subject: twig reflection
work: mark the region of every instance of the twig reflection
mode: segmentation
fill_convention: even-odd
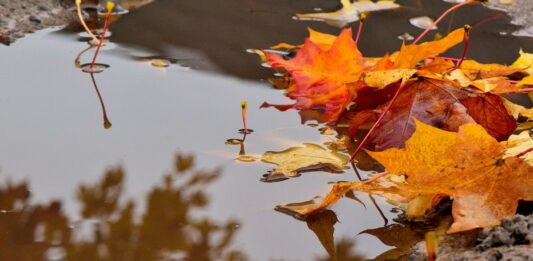
[[[103,119],[103,124],[105,129],[107,129],[111,128],[112,125],[108,118],[106,109],[105,104],[102,97],[96,82],[94,77],[94,73],[89,73],[93,84],[93,86],[96,92],[102,109]]]

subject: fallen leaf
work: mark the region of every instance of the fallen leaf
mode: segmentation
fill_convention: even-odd
[[[283,151],[277,152],[267,152],[260,157],[263,162],[271,163],[279,166],[269,174],[267,178],[277,175],[282,175],[285,177],[292,177],[299,176],[301,172],[304,172],[323,167],[329,167],[334,171],[338,172],[343,169],[345,169],[346,160],[332,153],[327,151],[322,147],[318,145],[308,143],[304,143],[302,147],[293,147]]]
[[[435,21],[431,18],[427,16],[423,16],[419,17],[414,17],[409,19],[410,24],[418,28],[422,29],[426,29],[431,26],[434,22]],[[437,26],[433,26],[431,29],[431,30],[435,30],[439,28]]]
[[[516,85],[519,87],[521,87],[525,85],[529,85],[533,84],[533,75],[528,75],[530,76],[527,76],[520,80]]]
[[[415,130],[415,125],[413,117],[427,124],[449,131],[457,131],[462,124],[476,122],[486,128],[490,134],[500,140],[505,140],[516,129],[516,122],[507,112],[500,97],[489,93],[477,93],[471,89],[459,87],[451,82],[429,79],[420,79],[406,87],[404,91],[400,93],[396,101],[392,106],[390,111],[384,116],[382,123],[369,137],[368,147],[378,151],[396,147],[402,147],[404,143],[412,134]],[[368,120],[375,120],[387,105],[383,104],[375,110],[371,109],[360,112],[361,116],[355,116],[350,125],[352,133]]]
[[[326,23],[332,26],[340,27],[344,27],[350,23],[355,22],[359,20],[359,12],[351,6],[350,0],[341,0],[342,8],[334,12],[310,13],[303,14],[297,13],[296,18],[300,20],[308,20],[321,21]]]
[[[360,1],[355,1],[352,3],[352,7],[356,9],[359,13],[365,12],[369,12],[385,10],[395,9],[400,7],[400,5],[396,3],[395,4],[395,0],[380,0],[375,2],[370,0],[358,0]]]
[[[519,72],[523,70],[522,68],[518,68],[508,67],[503,65],[497,64],[481,64],[473,60],[464,60],[461,65],[460,69],[466,76],[472,80],[475,80],[495,77],[500,76],[507,76]]]
[[[403,44],[399,52],[396,52],[390,56],[396,68],[410,69],[415,67],[417,63],[426,58],[433,57],[445,52],[445,51],[463,41],[464,37],[464,29],[460,28],[452,32],[442,39],[437,41],[427,42],[417,45],[407,45]]]
[[[443,76],[442,74],[426,74],[425,76],[429,78],[436,79],[440,79],[444,78],[448,80],[457,82],[464,87],[472,86],[484,92],[488,92],[499,95],[505,94],[516,93],[520,91],[519,86],[514,84],[510,82],[508,78],[496,76],[496,77],[482,79],[476,80],[472,80],[466,76],[462,70],[455,70]]]
[[[309,40],[318,45],[321,49],[326,50],[328,50],[331,46],[337,37],[333,35],[319,32],[314,30],[309,27],[308,26],[309,36]],[[270,47],[272,49],[279,49],[283,48],[288,49],[302,48],[304,46],[302,45],[293,45],[285,43],[280,43],[280,44]]]
[[[416,120],[416,131],[405,144],[405,148],[401,149],[394,148],[381,152],[367,152],[381,163],[389,172],[406,176],[407,184],[398,184],[401,188],[412,192],[425,193],[442,193],[454,198],[452,213],[454,222],[448,231],[450,233],[464,231],[480,227],[489,227],[500,224],[502,218],[514,215],[519,200],[533,200],[533,167],[521,159],[514,157],[504,158],[506,148],[489,135],[481,125],[469,123],[460,127],[457,133],[444,131],[420,122]]]
[[[321,21],[333,26],[339,27],[343,27],[351,23],[355,22],[359,20],[359,15],[364,12],[368,12],[384,10],[393,9],[401,7],[392,0],[382,0],[375,2],[368,0],[360,0],[350,4],[350,0],[340,0],[342,7],[338,10],[334,12],[311,13],[301,14],[296,14],[296,18],[300,20],[308,20]]]
[[[386,178],[382,178],[370,183],[356,182],[343,182],[335,183],[325,197],[316,197],[311,200],[303,202],[276,206],[275,210],[288,214],[298,219],[304,219],[308,215],[322,210],[335,203],[349,192],[354,190],[384,197],[392,201],[400,203],[408,203],[420,194],[408,191],[399,189],[396,183],[390,180],[390,176]],[[388,175],[393,177],[396,175]]]
[[[364,76],[364,81],[367,86],[372,87],[376,87],[381,89],[387,86],[400,80],[404,77],[409,78],[418,71],[414,69],[394,69],[392,70],[379,71],[375,71],[367,72]]]
[[[521,49],[519,52],[520,56],[519,57],[510,67],[515,68],[524,69],[524,71],[530,75],[533,75],[533,66],[532,68],[533,62],[533,54],[531,53],[527,53],[525,52]]]
[[[533,119],[533,108],[526,108],[523,106],[513,103],[510,101],[502,97],[503,103],[509,114],[513,116],[516,120],[520,116],[530,119]]]
[[[501,143],[507,147],[507,149],[505,152],[504,158],[514,157],[533,147],[533,140],[530,135],[530,131],[524,131],[517,135],[511,135],[507,141]],[[533,166],[533,151],[531,151],[521,156],[528,164]]]
[[[338,183],[333,186],[330,191],[325,198],[321,197],[316,197],[313,199],[308,201],[297,203],[292,203],[284,205],[279,205],[275,207],[275,210],[292,216],[298,219],[304,220],[307,215],[318,211],[323,209],[335,203],[349,191],[350,191],[353,184],[352,182],[346,182],[342,183]]]
[[[431,61],[426,63],[418,69],[417,75],[426,77],[431,78],[435,75],[437,75],[442,78],[442,73],[445,72],[451,68],[453,68],[455,65],[452,61],[438,57],[434,58],[436,59],[431,59]]]
[[[316,106],[323,106],[325,112],[328,116],[326,121],[331,122],[337,120],[340,115],[355,96],[359,85],[355,84],[360,78],[366,66],[363,58],[352,39],[352,34],[351,29],[345,29],[335,40],[330,49],[324,50],[310,40],[306,39],[304,46],[297,54],[295,58],[288,60],[278,54],[266,53],[266,57],[269,64],[274,68],[283,68],[288,71],[294,79],[295,84],[295,88],[287,93],[286,95],[297,102],[293,105],[282,108],[287,109],[292,108],[300,110],[309,109]]]

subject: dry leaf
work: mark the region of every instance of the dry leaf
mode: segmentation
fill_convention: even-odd
[[[414,69],[393,69],[391,70],[379,71],[375,71],[367,72],[364,77],[364,81],[367,86],[372,87],[383,88],[402,79],[404,77],[409,78],[418,71]]]
[[[516,119],[518,119],[518,115],[529,119],[533,119],[533,108],[526,108],[523,106],[513,103],[510,101],[504,98],[502,98],[505,107],[510,115],[511,115]]]
[[[336,120],[355,96],[357,85],[354,85],[360,78],[366,66],[362,56],[352,38],[352,34],[351,29],[345,29],[335,40],[330,49],[326,50],[321,49],[318,45],[307,38],[303,48],[299,50],[295,58],[288,60],[278,54],[266,53],[267,62],[274,68],[281,67],[288,71],[294,79],[295,84],[295,88],[287,92],[287,96],[292,99],[296,100],[296,104],[285,106],[275,106],[281,110],[292,109],[304,110],[319,106],[325,106],[324,112],[329,123]]]
[[[519,200],[533,200],[533,167],[523,160],[514,157],[504,158],[506,148],[489,135],[480,125],[468,123],[460,127],[458,133],[444,131],[416,121],[416,130],[412,137],[405,143],[405,148],[401,149],[394,148],[381,152],[369,152],[369,154],[381,163],[389,172],[407,176],[407,184],[399,184],[401,188],[410,191],[428,194],[433,193],[440,193],[448,195],[454,198],[452,214],[454,218],[454,222],[448,231],[449,233],[469,230],[478,227],[489,227],[500,224],[502,218],[514,215]]]
[[[530,131],[524,131],[517,135],[511,135],[507,141],[501,143],[507,147],[507,149],[505,152],[504,158],[512,157],[516,156],[525,151],[533,147],[533,140],[530,135]],[[533,150],[520,157],[529,164],[533,166]]]
[[[533,62],[533,54],[531,53],[527,53],[522,50],[519,51],[520,56],[519,57],[510,67],[515,68],[524,69],[524,71],[530,75],[533,75],[533,66],[532,68]]]
[[[454,46],[463,41],[464,37],[464,29],[460,28],[452,32],[442,39],[437,41],[428,42],[417,45],[407,45],[403,44],[399,52],[396,52],[390,56],[393,62],[394,62],[395,68],[401,68],[408,69],[415,68],[416,64],[422,60],[429,57],[433,57],[438,55],[446,51],[450,48]]]

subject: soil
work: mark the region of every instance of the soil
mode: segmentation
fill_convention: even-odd
[[[526,216],[518,214],[513,217],[505,218],[500,226],[480,230],[480,229],[462,233],[457,233],[446,236],[440,240],[436,260],[444,261],[451,260],[455,261],[482,260],[492,261],[501,260],[524,261],[533,261],[533,215]],[[421,242],[413,248],[413,253],[406,258],[409,260],[427,260],[425,242]]]
[[[63,2],[56,0],[0,0],[0,43],[8,45],[17,39],[23,37],[26,33],[30,33],[35,31],[54,26],[63,26],[68,24],[76,19],[75,13],[71,11],[67,10],[67,6],[72,4],[68,1]]]

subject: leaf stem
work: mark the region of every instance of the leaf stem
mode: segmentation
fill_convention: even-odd
[[[517,159],[518,158],[527,154],[532,151],[533,151],[533,147],[531,148],[530,148],[516,155]]]
[[[357,46],[359,41],[363,26],[367,16],[367,14],[366,12],[362,12],[359,19],[359,24],[357,33],[355,41],[355,45]]]
[[[457,61],[455,66],[444,73],[445,75],[459,68],[463,62],[465,60],[468,49],[470,36],[470,32],[472,28],[471,26],[467,25],[465,25],[464,28],[464,45],[463,52],[461,58]]]
[[[517,92],[522,93],[528,93],[533,92],[533,88],[523,88],[525,89],[521,89]],[[529,86],[533,86],[533,84],[525,84],[523,85]]]
[[[248,102],[244,101],[242,102],[241,103],[241,112],[243,124],[243,129],[242,131],[245,136],[243,137],[246,137],[246,134],[252,133],[250,132],[252,131],[248,130],[246,120],[247,103]]]
[[[400,92],[404,89],[407,84],[407,79],[404,79],[396,92],[386,108],[374,124],[358,146],[350,158],[349,161],[353,161],[358,153],[360,152],[368,140],[370,136],[380,124],[384,117],[389,111],[399,95]]]
[[[481,1],[479,0],[468,0],[468,1],[455,5],[450,8],[443,13],[437,20],[418,36],[418,38],[412,42],[413,45],[418,43],[432,28],[436,25],[446,16],[451,12],[463,6],[476,2]]]
[[[390,173],[386,171],[387,172],[380,173],[370,179],[363,181],[361,182],[364,184],[366,184],[374,181],[389,174],[390,174]]]

